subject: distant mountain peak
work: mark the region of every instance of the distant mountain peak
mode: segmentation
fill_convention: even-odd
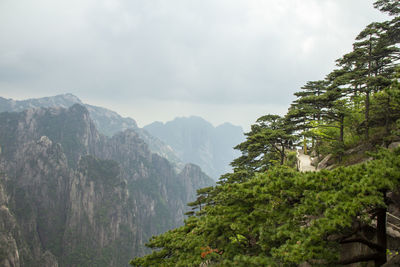
[[[239,126],[235,126],[228,122],[215,127],[209,122],[198,116],[191,116],[189,117],[178,117],[171,121],[165,123],[159,122],[155,122],[145,126],[144,129],[161,140],[172,148],[184,163],[193,163],[200,166],[202,170],[214,179],[218,179],[220,175],[232,170],[228,164],[240,154],[232,148],[244,140],[243,129]]]
[[[68,100],[72,102],[81,103],[83,102],[76,96],[70,93],[64,93],[66,94],[62,94],[54,96],[54,98],[63,98]]]

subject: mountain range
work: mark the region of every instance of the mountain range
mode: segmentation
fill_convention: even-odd
[[[99,132],[102,134],[110,137],[116,133],[129,129],[134,129],[147,144],[152,152],[158,154],[163,157],[167,158],[170,162],[174,164],[177,169],[181,170],[184,165],[171,148],[144,130],[138,127],[136,121],[131,118],[124,118],[117,113],[108,109],[83,103],[79,98],[71,94],[63,94],[50,97],[46,97],[34,99],[20,100],[7,99],[0,97],[0,112],[19,112],[30,108],[51,107],[57,107],[68,108],[75,104],[79,104],[85,107],[89,111],[90,117]]]
[[[243,129],[239,126],[235,126],[229,123],[225,123],[215,127],[210,123],[200,117],[193,116],[189,117],[181,117],[165,123],[159,122],[155,122],[142,128],[154,136],[155,136],[170,146],[180,159],[184,162],[192,162],[198,165],[210,176],[217,180],[221,175],[231,171],[230,162],[239,156],[239,152],[233,149],[234,146],[244,141]]]
[[[75,104],[79,104],[85,107],[89,112],[91,119],[100,133],[110,137],[119,132],[129,129],[135,130],[148,146],[151,152],[155,153],[165,158],[173,164],[175,168],[179,171],[184,167],[185,163],[192,163],[200,166],[205,173],[216,180],[223,174],[231,171],[230,162],[241,154],[232,148],[244,140],[243,130],[240,126],[235,126],[229,123],[225,123],[216,127],[202,118],[194,116],[177,118],[171,121],[165,123],[159,122],[155,122],[140,129],[135,120],[131,118],[124,118],[115,112],[108,109],[83,103],[79,98],[71,94],[64,94],[55,96],[35,99],[19,100],[7,99],[0,97],[0,112],[8,111],[19,112],[30,108],[49,107],[59,107],[68,108]]]

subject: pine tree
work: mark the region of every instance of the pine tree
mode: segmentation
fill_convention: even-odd
[[[245,134],[247,137],[246,141],[234,147],[242,152],[242,156],[236,159],[232,162],[232,166],[236,168],[242,168],[244,167],[252,171],[264,171],[276,161],[283,166],[286,156],[286,149],[292,146],[295,138],[291,133],[292,129],[285,122],[284,118],[277,115],[265,115],[256,120],[256,124],[251,126],[251,131]]]
[[[390,15],[399,15],[400,13],[400,2],[397,0],[379,0],[374,3],[374,7],[378,9],[383,12],[387,12]]]
[[[319,137],[321,136],[313,135],[313,132],[309,130],[316,127],[315,126],[319,124],[322,118],[324,110],[326,107],[326,98],[321,96],[326,92],[328,83],[324,80],[319,81],[309,81],[306,85],[302,87],[302,91],[294,93],[297,98],[291,105],[285,118],[287,124],[294,124],[294,130],[301,131],[301,135],[305,137],[311,137],[312,141],[312,146],[316,151],[318,155],[319,153],[318,147]]]
[[[337,61],[338,65],[341,69],[342,75],[338,75],[336,79],[340,79],[339,85],[348,84],[346,91],[347,94],[351,94],[356,102],[359,95],[363,97],[364,105],[364,122],[363,124],[365,139],[369,140],[369,132],[371,125],[371,120],[370,116],[371,112],[371,97],[373,94],[381,91],[388,86],[388,81],[393,73],[395,65],[395,61],[399,51],[393,42],[393,38],[388,34],[390,27],[388,22],[382,23],[371,23],[357,36],[356,41],[353,45],[353,51],[345,55]]]

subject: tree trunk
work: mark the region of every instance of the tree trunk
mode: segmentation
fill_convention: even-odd
[[[385,134],[387,138],[390,134],[390,125],[389,121],[390,107],[390,95],[388,94],[386,101],[385,119]],[[390,142],[387,139],[385,145],[387,148]]]
[[[387,243],[386,222],[386,215],[387,209],[385,208],[379,208],[377,211],[377,243],[381,248],[380,252],[379,250],[378,252],[379,254],[379,258],[375,260],[375,265],[376,267],[381,266],[386,263],[386,257]],[[385,194],[384,193],[386,199],[386,192]]]
[[[369,140],[369,120],[370,98],[370,93],[368,87],[367,89],[365,103],[365,139],[368,140]]]
[[[368,84],[370,80],[369,78],[371,77],[371,71],[372,51],[372,45],[371,40],[372,36],[370,34],[369,45],[369,50],[368,69],[368,77],[366,89],[365,109],[365,124],[366,122],[365,129],[365,137],[368,142],[369,139],[369,122],[370,96],[370,89]]]
[[[344,114],[340,115],[340,141],[342,148],[344,145],[344,115],[342,115]]]
[[[344,114],[340,115],[340,135],[339,139],[340,145],[339,158],[339,162],[343,161],[342,160],[344,147]]]
[[[280,165],[283,165],[284,164],[285,154],[285,150],[283,145],[282,144],[281,155],[280,154],[281,158]]]

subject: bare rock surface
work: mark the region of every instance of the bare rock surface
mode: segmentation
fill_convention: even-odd
[[[396,142],[394,142],[389,145],[388,148],[390,149],[394,149],[400,147],[400,141]]]
[[[319,162],[318,167],[317,169],[319,170],[327,168],[329,165],[329,161],[331,160],[332,156],[331,154],[328,154],[326,157]]]
[[[389,260],[386,264],[382,265],[382,267],[399,267],[400,265],[400,255],[398,255]]]

